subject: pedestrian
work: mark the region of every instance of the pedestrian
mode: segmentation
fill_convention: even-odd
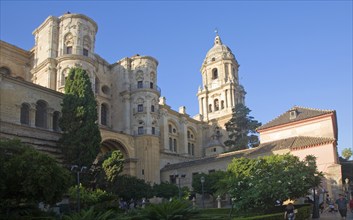
[[[343,194],[339,194],[339,199],[337,199],[335,203],[340,214],[342,218],[342,219],[346,219],[347,215],[348,204],[348,200],[345,198]]]
[[[295,209],[293,203],[288,203],[288,204],[285,209],[284,218],[285,219],[290,220],[294,220],[295,218]]]

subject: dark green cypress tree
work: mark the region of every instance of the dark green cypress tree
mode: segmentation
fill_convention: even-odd
[[[229,135],[229,140],[225,141],[225,145],[230,147],[231,150],[241,150],[259,146],[259,141],[258,136],[256,130],[257,127],[261,126],[261,124],[251,116],[248,114],[252,111],[243,104],[237,104],[233,109],[232,118],[225,125],[227,131]]]
[[[65,164],[73,165],[86,166],[90,167],[100,150],[101,137],[98,125],[97,105],[92,88],[90,80],[85,70],[78,68],[71,68],[65,83],[65,93],[62,105],[62,116],[59,121],[59,125],[63,133],[63,134],[59,141],[64,157]]]

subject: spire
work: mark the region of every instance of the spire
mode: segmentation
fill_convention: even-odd
[[[214,45],[222,45],[222,42],[218,33],[218,29],[216,27],[215,29],[216,37],[215,38]]]

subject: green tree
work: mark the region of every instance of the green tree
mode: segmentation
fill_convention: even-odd
[[[261,124],[251,116],[248,114],[252,111],[243,104],[237,104],[233,109],[232,117],[225,125],[227,131],[229,135],[229,140],[225,141],[224,145],[231,147],[232,150],[241,150],[259,146],[259,141],[258,136],[256,130],[257,127],[261,126]]]
[[[106,179],[111,182],[114,182],[118,176],[123,170],[124,166],[124,159],[123,155],[120,150],[117,150],[107,153],[107,157],[104,161],[103,160],[102,167],[105,173]]]
[[[59,124],[63,134],[59,141],[64,157],[66,164],[72,164],[90,166],[98,154],[100,147],[101,137],[97,122],[98,118],[97,113],[97,104],[92,89],[90,80],[85,70],[78,68],[71,68],[65,83],[65,93],[62,105],[62,116],[60,119]]]
[[[109,187],[109,189],[112,193],[117,195],[125,201],[130,205],[133,201],[135,202],[142,199],[143,198],[150,198],[153,196],[152,189],[151,185],[145,182],[144,180],[136,178],[137,177],[126,175],[120,175],[122,176],[118,176],[117,180],[113,183],[112,182],[112,187]]]
[[[261,158],[254,159],[244,158],[234,159],[228,167],[228,174],[226,178],[222,180],[220,185],[224,190],[230,194],[234,201],[235,209],[244,210],[267,210],[272,207],[277,199],[281,200],[294,199],[307,195],[309,189],[320,184],[320,180],[323,175],[317,171],[314,157],[309,157],[304,161],[300,161],[298,157],[288,154],[284,155],[273,155]]]
[[[197,194],[202,194],[202,187],[201,180],[200,182],[202,175],[205,179],[204,186],[204,193],[208,193],[208,194],[212,195],[216,194],[219,188],[218,184],[221,179],[225,178],[226,174],[226,172],[222,171],[218,171],[207,174],[203,173],[194,175],[193,174],[192,185],[194,192],[199,193]]]
[[[71,176],[69,171],[58,165],[56,161],[51,157],[36,150],[29,146],[23,144],[18,140],[0,140],[0,152],[1,164],[0,168],[1,178],[1,183],[0,194],[2,199],[0,207],[7,207],[16,206],[22,203],[34,203],[43,202],[51,204],[57,202],[68,189],[71,181]]]
[[[154,195],[158,197],[167,199],[175,197],[179,196],[178,195],[179,191],[178,187],[174,184],[166,182],[162,182],[159,184],[154,184],[153,187],[153,191]]]
[[[348,160],[352,155],[353,154],[352,149],[348,148],[346,148],[342,150],[342,155],[344,159]]]

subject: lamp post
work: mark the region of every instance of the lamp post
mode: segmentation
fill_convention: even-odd
[[[204,186],[205,178],[203,175],[200,179],[202,188],[202,207],[205,208],[204,201]]]
[[[321,217],[319,215],[319,210],[317,198],[316,194],[317,194],[315,191],[315,187],[313,187],[313,203],[314,201],[313,210],[312,218],[317,218]]]
[[[77,212],[80,212],[80,173],[81,173],[88,168],[86,166],[82,166],[80,167],[77,165],[72,165],[71,167],[71,171],[74,172],[76,172],[77,176]]]

